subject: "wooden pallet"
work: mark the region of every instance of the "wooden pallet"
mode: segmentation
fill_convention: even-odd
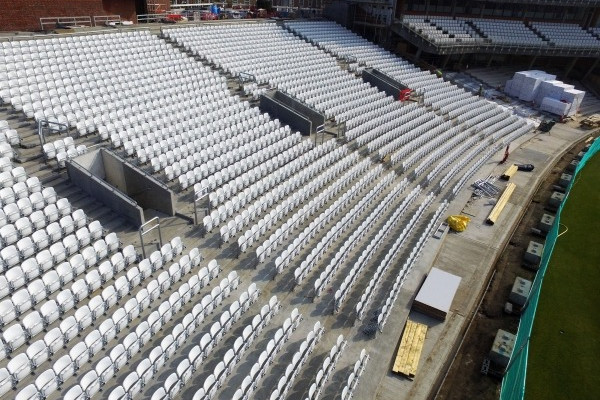
[[[415,376],[420,358],[428,326],[408,320],[405,327],[404,332],[401,338],[400,344],[392,370],[394,372],[405,376],[412,380]]]

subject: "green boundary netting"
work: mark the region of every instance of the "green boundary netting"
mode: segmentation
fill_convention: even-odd
[[[560,216],[576,177],[587,162],[596,152],[600,151],[600,140],[595,140],[578,165],[566,193],[565,199],[557,211],[553,227],[547,235],[540,266],[533,283],[527,306],[520,319],[516,340],[513,352],[507,371],[503,379],[501,389],[500,400],[516,400],[524,398],[529,342],[544,277],[558,236],[559,230]]]

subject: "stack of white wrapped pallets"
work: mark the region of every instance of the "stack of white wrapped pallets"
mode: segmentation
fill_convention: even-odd
[[[575,114],[579,108],[585,95],[585,91],[577,90],[573,86],[557,80],[555,75],[545,73],[542,71],[535,70],[531,71],[526,71],[516,72],[512,78],[506,82],[504,90],[509,96],[517,97],[521,100],[526,101],[533,101],[534,104],[539,106],[541,110],[551,112],[560,115],[566,115],[570,116]],[[546,97],[550,100],[545,101]],[[556,102],[563,103],[560,105]]]
[[[545,97],[541,103],[540,110],[549,112],[558,115],[562,115],[560,116],[566,115],[571,105],[570,103],[566,103],[556,99],[549,97]]]
[[[505,92],[513,97],[517,97],[521,100],[530,102],[533,101],[537,93],[538,88],[542,82],[556,79],[556,75],[552,75],[538,70],[533,70],[531,71],[524,71],[516,72],[511,80],[507,81],[505,85]]]

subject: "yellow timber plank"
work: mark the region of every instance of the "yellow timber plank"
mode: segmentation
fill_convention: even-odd
[[[509,180],[517,171],[518,169],[517,165],[513,164],[511,166],[507,168],[507,169],[501,176],[501,178],[505,180]]]
[[[415,376],[423,347],[428,326],[408,320],[406,324],[404,332],[400,340],[399,348],[393,366],[392,371],[406,376],[412,378]]]
[[[508,183],[507,186],[494,207],[490,213],[486,221],[488,224],[493,225],[508,202],[510,198],[516,187],[515,183]]]

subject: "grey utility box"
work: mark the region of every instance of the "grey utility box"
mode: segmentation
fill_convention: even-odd
[[[582,151],[580,152],[576,155],[575,160],[580,161],[583,157],[585,154],[586,153]]]
[[[527,249],[524,255],[524,260],[527,266],[535,270],[539,269],[539,265],[543,251],[544,245],[540,243],[534,241],[530,241]]]
[[[558,183],[560,187],[566,188],[568,187],[573,177],[571,174],[567,173],[562,173],[561,175]]]
[[[514,348],[516,337],[515,335],[501,329],[499,329],[494,340],[492,347],[490,351],[489,356],[490,360],[495,363],[495,364],[504,368],[508,366],[512,352]]]
[[[516,277],[508,300],[519,308],[522,308],[526,303],[530,290],[531,290],[532,282],[528,280],[521,277]]]
[[[554,191],[549,200],[548,204],[550,207],[558,209],[563,201],[564,201],[565,195],[566,194],[558,192]]]
[[[575,172],[576,169],[579,163],[579,161],[577,160],[573,160],[567,165],[566,170],[567,172],[571,172],[571,173]]]
[[[544,233],[548,233],[551,229],[554,223],[555,219],[555,217],[549,214],[543,214],[543,215],[538,225],[538,229]]]

